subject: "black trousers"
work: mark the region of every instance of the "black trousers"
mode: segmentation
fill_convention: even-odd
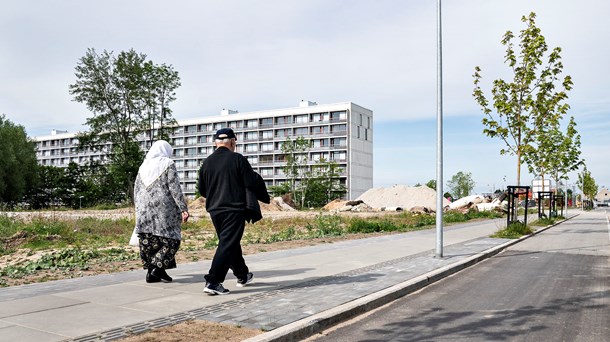
[[[207,282],[216,284],[223,283],[229,270],[232,269],[234,275],[238,278],[245,278],[249,270],[242,255],[242,251],[240,242],[244,232],[245,224],[245,217],[243,212],[226,212],[217,214],[212,217],[212,221],[216,231],[219,240],[219,244],[212,261],[211,267],[208,274],[204,277]]]

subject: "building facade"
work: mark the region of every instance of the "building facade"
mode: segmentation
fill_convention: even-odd
[[[237,151],[247,158],[255,171],[261,175],[268,186],[279,185],[287,180],[282,168],[286,165],[285,157],[281,150],[282,144],[289,138],[293,140],[299,137],[303,137],[312,143],[307,157],[308,163],[311,167],[321,159],[337,163],[341,169],[340,181],[347,189],[346,199],[354,199],[372,187],[373,181],[373,111],[350,102],[320,105],[309,101],[301,101],[299,107],[244,113],[223,109],[221,115],[180,121],[169,139],[174,151],[173,158],[180,176],[184,194],[191,197],[196,193],[197,172],[204,159],[214,151],[213,134],[222,127],[230,127],[235,131],[237,138]],[[77,151],[78,139],[76,134],[63,131],[53,131],[51,135],[33,138],[37,145],[37,158],[40,164],[65,167],[71,162],[82,164],[91,161],[105,161],[112,146],[108,145],[97,151]],[[141,147],[145,152],[152,142],[147,133],[140,140]]]

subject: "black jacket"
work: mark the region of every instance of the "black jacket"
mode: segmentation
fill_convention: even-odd
[[[265,184],[260,175],[253,170],[247,159],[240,154],[231,151],[224,147],[219,147],[206,159],[199,170],[198,181],[198,190],[201,196],[206,197],[206,209],[212,217],[219,213],[229,211],[246,211],[249,206],[260,213],[260,206],[257,211],[258,203],[253,204],[251,200],[248,206],[247,196],[247,190],[252,191],[257,199],[267,203],[270,201]]]

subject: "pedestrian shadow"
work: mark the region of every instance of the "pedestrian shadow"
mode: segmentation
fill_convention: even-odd
[[[262,279],[272,277],[281,277],[294,275],[298,274],[302,274],[313,270],[313,268],[296,268],[292,269],[280,270],[253,271],[255,279],[258,283],[258,279]],[[173,282],[176,283],[186,283],[184,284],[192,283],[205,282],[204,276],[206,272],[205,270],[200,273],[192,274],[183,274],[178,277],[180,278],[175,278]],[[232,281],[237,278],[229,271],[225,281]]]

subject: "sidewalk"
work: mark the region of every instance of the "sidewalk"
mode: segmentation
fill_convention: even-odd
[[[243,288],[236,288],[234,277],[230,274],[224,284],[232,293],[225,296],[208,296],[202,292],[204,283],[203,274],[208,270],[210,261],[183,264],[168,272],[175,280],[171,283],[145,284],[143,270],[5,288],[0,289],[0,341],[107,341],[192,319],[198,319],[239,325],[269,331],[249,340],[254,341],[291,340],[305,337],[345,319],[379,306],[471,265],[496,253],[520,240],[492,239],[487,237],[505,225],[505,220],[498,220],[461,224],[444,228],[444,241],[443,258],[435,258],[436,234],[435,229],[388,236],[384,236],[246,256],[246,260],[255,277],[253,284]]]

